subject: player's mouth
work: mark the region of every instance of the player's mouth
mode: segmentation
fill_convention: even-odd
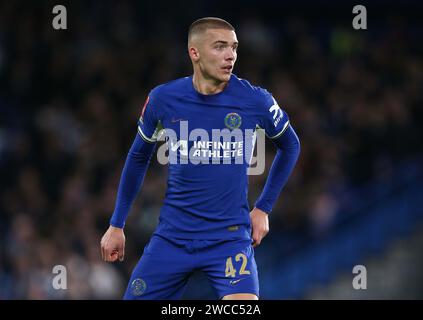
[[[221,68],[223,69],[225,73],[231,73],[231,72],[233,68],[233,67],[232,65],[228,65]]]

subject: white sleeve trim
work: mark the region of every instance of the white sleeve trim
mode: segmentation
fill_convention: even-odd
[[[138,128],[138,132],[143,140],[144,140],[149,143],[156,143],[156,140],[149,138],[143,133],[139,125]]]
[[[290,123],[290,121],[288,120],[283,127],[281,131],[277,134],[271,137],[268,138],[273,139],[279,138],[284,132],[285,132],[288,127]]]

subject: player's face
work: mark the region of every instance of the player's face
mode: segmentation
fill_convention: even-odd
[[[200,53],[199,66],[202,73],[205,78],[213,79],[219,82],[225,82],[229,81],[233,68],[237,58],[237,54],[238,40],[234,31],[222,29],[208,29],[205,33],[201,47],[199,49]]]

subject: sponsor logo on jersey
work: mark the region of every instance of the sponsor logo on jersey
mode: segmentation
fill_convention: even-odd
[[[259,128],[242,130],[234,127],[241,126],[241,116],[232,114],[232,120],[227,116],[228,126],[232,128],[212,129],[211,132],[201,128],[189,128],[187,119],[178,121],[179,125],[179,131],[175,128],[171,128],[161,129],[157,135],[157,140],[152,138],[147,142],[166,141],[157,148],[157,158],[159,163],[164,165],[171,164],[186,164],[191,163],[196,165],[203,164],[246,164],[248,167],[247,175],[254,175],[262,174],[265,166],[264,132]],[[139,126],[139,130],[142,137],[146,140],[145,136]],[[254,150],[257,146],[257,156],[254,156]]]

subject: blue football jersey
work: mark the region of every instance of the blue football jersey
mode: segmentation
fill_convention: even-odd
[[[192,76],[178,79],[156,87],[149,94],[138,123],[138,132],[145,141],[154,143],[161,138],[166,141],[168,162],[168,171],[167,190],[160,214],[159,223],[155,233],[164,236],[183,239],[250,239],[251,231],[248,198],[248,178],[247,171],[254,147],[256,128],[264,129],[267,137],[275,139],[282,135],[289,125],[288,115],[281,109],[271,94],[264,89],[252,85],[247,81],[232,75],[228,84],[222,92],[210,95],[202,95],[193,87]]]

